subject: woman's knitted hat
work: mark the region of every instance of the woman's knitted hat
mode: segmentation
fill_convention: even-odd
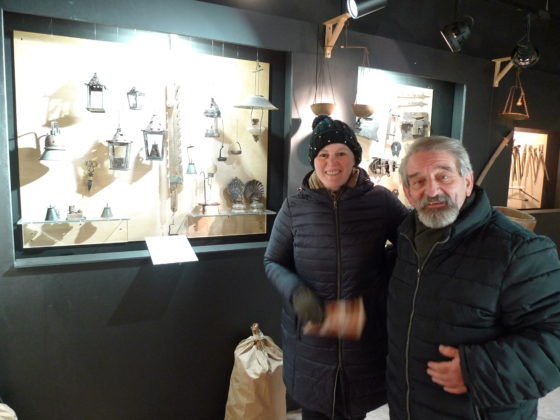
[[[342,143],[349,147],[353,153],[355,158],[355,166],[358,166],[361,161],[362,149],[357,139],[353,130],[345,123],[341,121],[332,119],[327,115],[322,114],[316,117],[312,123],[313,131],[311,137],[309,150],[308,154],[311,165],[314,166],[314,159],[322,148],[330,144],[337,143]]]

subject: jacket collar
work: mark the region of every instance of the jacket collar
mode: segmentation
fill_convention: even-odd
[[[470,206],[461,210],[457,219],[454,223],[449,226],[448,239],[453,240],[463,237],[467,235],[481,226],[487,223],[491,218],[493,209],[487,196],[483,189],[475,185],[473,190],[474,200]],[[416,216],[416,209],[415,211],[408,215],[399,228],[400,232],[409,238],[413,240],[416,226],[415,218]]]
[[[347,185],[342,186],[337,197],[338,200],[343,200],[356,195],[361,195],[373,189],[373,184],[364,168],[357,167],[356,169],[359,171],[356,183],[354,187]],[[302,182],[302,186],[298,190],[300,194],[316,197],[327,197],[331,201],[331,197],[326,188],[312,189],[309,185],[309,179],[315,171],[312,170],[306,174]]]

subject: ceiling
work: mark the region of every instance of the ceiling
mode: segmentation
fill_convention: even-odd
[[[543,71],[560,74],[560,0],[465,0],[456,2],[451,0],[388,0],[387,7],[362,18],[348,21],[350,30],[376,35],[439,49],[448,50],[439,32],[444,25],[453,21],[456,16],[455,10],[457,5],[458,16],[469,15],[475,20],[470,38],[463,44],[462,54],[490,59],[509,56],[518,41],[525,35],[527,26],[527,13],[532,12],[530,39],[540,54],[540,60],[533,68]],[[256,11],[263,13],[297,19],[319,24],[342,13],[341,0],[203,0],[210,3]]]

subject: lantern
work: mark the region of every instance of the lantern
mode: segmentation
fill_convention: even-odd
[[[99,80],[95,72],[92,78],[86,85],[87,89],[87,111],[93,112],[104,113],[104,91],[106,88]]]
[[[156,115],[154,114],[151,119],[151,120],[146,129],[143,130],[145,150],[147,160],[162,160],[164,156],[165,135],[167,131],[163,129],[161,123]]]
[[[122,133],[120,126],[111,140],[107,140],[108,144],[110,165],[110,169],[115,170],[129,170],[129,164],[131,147],[132,141],[127,140]]]
[[[145,95],[143,92],[139,91],[134,87],[132,87],[130,91],[127,92],[127,96],[129,105],[129,109],[134,110],[142,110],[143,108]]]

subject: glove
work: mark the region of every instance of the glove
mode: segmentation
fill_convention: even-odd
[[[294,310],[302,323],[306,323],[310,321],[314,323],[321,323],[324,319],[324,312],[322,303],[312,290],[305,286],[301,286],[296,288],[292,295],[292,303]]]

